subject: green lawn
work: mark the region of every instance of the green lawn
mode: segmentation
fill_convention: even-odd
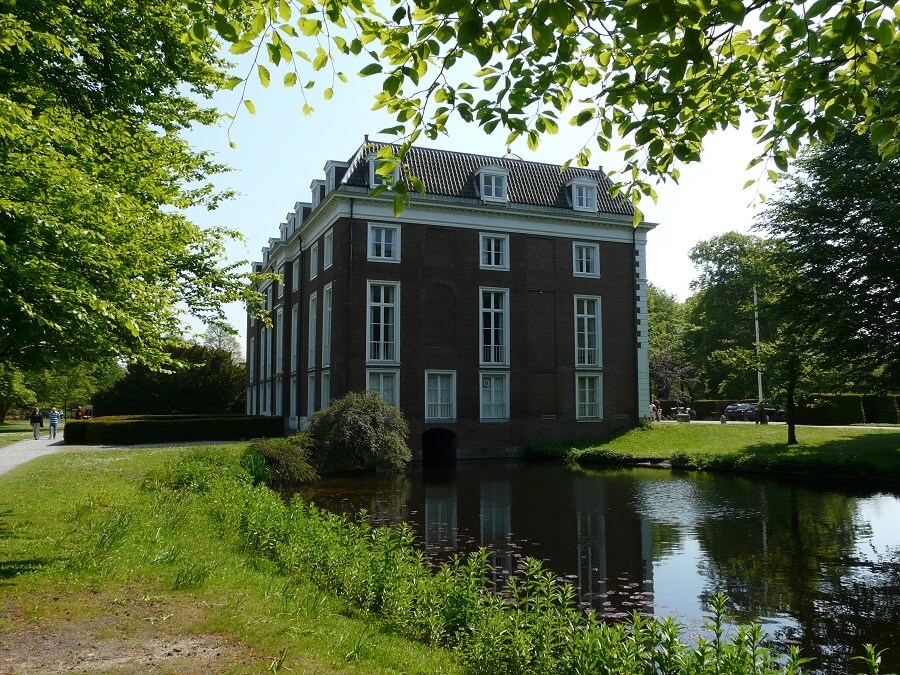
[[[31,426],[27,420],[11,420],[0,423],[0,447],[6,446],[21,440],[32,438],[32,431]]]
[[[301,579],[280,574],[270,562],[242,554],[209,519],[202,495],[179,499],[140,489],[143,477],[185,453],[185,447],[119,451],[67,452],[41,457],[0,477],[0,621],[0,649],[6,657],[33,659],[10,672],[46,672],[73,654],[93,654],[78,672],[159,672],[446,673],[462,672],[453,655],[403,638],[384,629],[376,619],[360,616],[351,606]],[[142,655],[154,649],[161,654],[151,669]],[[222,453],[240,453],[242,445],[215,448]]]
[[[629,463],[645,461],[668,461],[675,467],[778,472],[863,477],[885,480],[900,480],[900,431],[859,428],[797,427],[798,446],[787,446],[787,428],[782,425],[758,425],[736,424],[688,424],[656,424],[649,428],[631,430],[588,445],[550,451],[549,454],[561,454],[580,463]]]

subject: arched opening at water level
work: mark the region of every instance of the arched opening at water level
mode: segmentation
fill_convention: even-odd
[[[456,460],[457,442],[456,434],[447,429],[439,428],[434,428],[425,432],[422,437],[422,456],[423,464],[434,464],[452,462]]]

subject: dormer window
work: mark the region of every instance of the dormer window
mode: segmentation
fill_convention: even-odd
[[[483,201],[496,202],[502,202],[504,203],[508,201],[508,171],[503,168],[495,166],[487,166],[480,169],[478,173],[478,181],[479,193]]]
[[[575,211],[597,212],[597,186],[596,182],[589,180],[577,180],[568,184],[569,200],[572,207]]]
[[[325,191],[325,180],[317,179],[311,182],[310,186],[312,198],[312,208],[315,209],[324,197]]]
[[[393,164],[392,163],[373,154],[368,158],[369,176],[369,187],[372,189],[382,185],[389,185],[395,182],[399,179],[399,169],[395,164],[389,172],[387,167]],[[388,170],[387,174],[383,173]]]

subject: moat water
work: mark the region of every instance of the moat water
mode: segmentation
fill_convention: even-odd
[[[483,546],[489,550],[499,585],[526,555],[544,561],[547,568],[576,586],[578,601],[613,619],[637,612],[677,618],[685,627],[686,640],[700,632],[710,598],[720,591],[728,595],[737,620],[762,624],[775,647],[799,646],[804,655],[814,657],[813,669],[827,674],[859,671],[850,657],[861,654],[867,641],[887,649],[882,658],[882,672],[900,672],[900,493],[875,488],[641,468],[581,471],[554,463],[470,462],[414,470],[403,476],[331,476],[302,491],[303,496],[330,510],[354,515],[364,508],[375,523],[389,525],[406,522],[416,531],[420,545],[436,562]]]

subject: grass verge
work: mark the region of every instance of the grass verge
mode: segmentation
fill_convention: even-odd
[[[799,445],[788,446],[785,426],[760,425],[658,424],[613,435],[587,445],[564,448],[546,447],[535,449],[535,453],[564,458],[583,464],[599,463],[618,464],[666,462],[678,468],[789,473],[817,476],[863,478],[894,481],[900,480],[900,431],[857,428],[803,427],[797,430]]]
[[[40,458],[0,477],[0,646],[0,672],[50,672],[62,668],[85,672],[145,672],[150,669],[183,673],[233,672],[358,673],[455,673],[461,670],[454,656],[397,635],[371,616],[361,616],[351,605],[298,576],[284,576],[268,559],[240,552],[209,518],[204,493],[188,492],[175,498],[172,493],[142,489],[144,478],[190,453],[183,448],[65,453]],[[205,451],[237,458],[241,446],[221,446]]]

